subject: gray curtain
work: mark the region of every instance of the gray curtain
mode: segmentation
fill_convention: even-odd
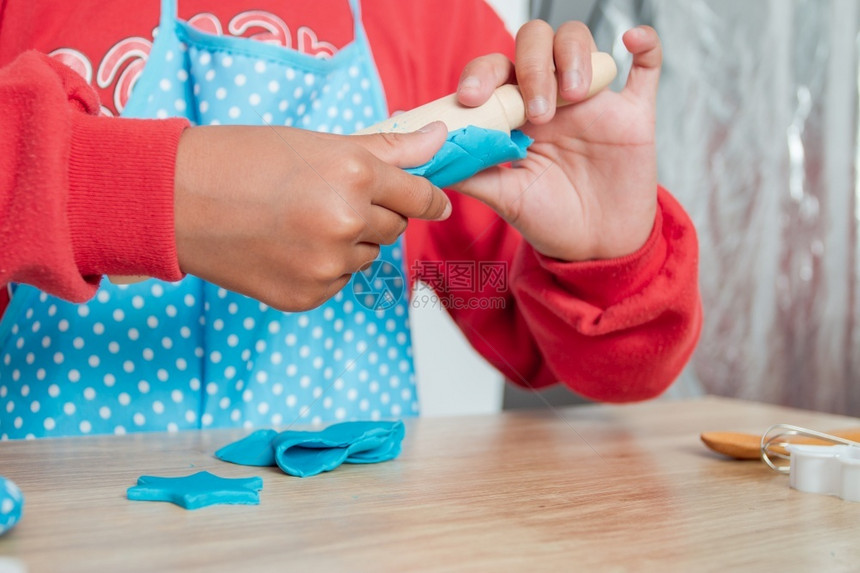
[[[613,51],[622,66],[629,65],[619,34],[636,23],[652,24],[663,38],[665,64],[659,100],[658,131],[660,179],[688,209],[698,229],[701,249],[701,286],[706,319],[700,345],[674,392],[682,394],[709,393],[860,416],[860,226],[858,160],[858,52],[860,5],[856,0],[600,0],[589,19],[601,49]]]

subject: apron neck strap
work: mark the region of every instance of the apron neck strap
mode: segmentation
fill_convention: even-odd
[[[174,23],[178,17],[178,13],[177,0],[161,0],[160,27],[163,30],[170,29],[167,27]]]
[[[349,0],[349,3],[352,13],[354,28],[354,36],[356,39],[360,38],[365,39],[365,34],[362,22],[361,13],[361,5],[360,0]]]

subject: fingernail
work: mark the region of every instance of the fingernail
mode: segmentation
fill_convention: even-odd
[[[562,73],[562,89],[565,91],[574,91],[582,84],[582,74],[577,70],[570,70]]]
[[[548,110],[548,103],[546,99],[542,97],[535,97],[528,102],[528,115],[534,117],[539,116],[545,114]]]
[[[468,76],[460,83],[459,88],[461,90],[472,90],[479,89],[481,84],[479,79],[474,76]]]
[[[443,122],[438,121],[434,121],[417,130],[418,132],[425,133],[431,132],[435,130],[439,129],[440,125]]]
[[[442,214],[439,218],[438,220],[444,220],[448,218],[451,214],[452,212],[452,205],[450,201],[451,200],[449,200]]]

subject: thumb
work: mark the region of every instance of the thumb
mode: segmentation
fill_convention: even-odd
[[[495,166],[484,170],[463,181],[451,186],[451,189],[463,195],[467,195],[484,203],[495,211],[501,216],[507,220],[510,215],[510,208],[517,200],[521,194],[519,183],[516,179],[515,170],[504,168],[500,166]]]
[[[352,136],[352,140],[362,146],[379,159],[391,165],[402,168],[416,167],[429,161],[441,147],[447,136],[447,127],[440,121],[435,121],[414,132],[406,133],[383,133]]]
[[[623,36],[623,40],[628,50],[633,56],[633,61],[625,89],[637,96],[653,102],[656,98],[662,61],[662,48],[659,37],[653,28],[646,26],[640,26],[626,32]]]

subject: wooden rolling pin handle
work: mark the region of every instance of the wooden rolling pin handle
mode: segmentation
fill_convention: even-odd
[[[507,132],[520,127],[526,123],[525,105],[518,87],[511,84],[499,86],[488,101],[478,107],[467,107],[460,104],[457,100],[456,94],[452,94],[393,117],[357,132],[360,135],[388,132],[404,133],[414,131],[434,121],[443,121],[450,132],[470,125]],[[588,98],[608,87],[617,74],[615,62],[609,54],[595,51],[592,55],[592,81],[586,97]],[[571,104],[559,96],[557,100],[557,107]]]
[[[504,116],[508,131],[519,128],[527,122],[525,104],[518,87],[511,84],[501,86],[495,90],[493,97],[497,100],[499,108]],[[614,61],[610,55],[602,52],[593,52],[592,57],[592,81],[585,99],[590,98],[609,86],[617,74],[617,69]],[[571,104],[572,102],[565,100],[560,93],[557,97],[556,107],[563,107]]]

